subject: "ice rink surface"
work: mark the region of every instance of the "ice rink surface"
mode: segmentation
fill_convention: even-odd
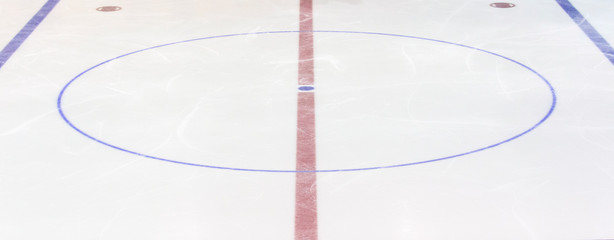
[[[511,8],[493,8],[492,1],[472,0],[407,1],[393,0],[174,0],[112,0],[90,1],[64,0],[2,0],[0,7],[0,133],[0,240],[54,239],[63,240],[207,239],[322,240],[576,239],[581,240],[614,239],[614,49],[614,2],[607,0],[516,0]],[[99,11],[102,6],[118,6],[117,11]]]

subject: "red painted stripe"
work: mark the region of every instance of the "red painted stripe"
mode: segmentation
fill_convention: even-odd
[[[318,235],[317,232],[317,199],[316,176],[316,172],[296,172],[296,179],[295,228],[295,240],[316,240]],[[300,92],[298,95],[298,117],[297,140],[297,171],[308,171],[316,169],[315,122],[315,114],[314,110],[315,100],[313,92]]]
[[[295,222],[295,240],[317,240],[318,236],[317,225],[317,199],[316,176],[316,172],[296,172],[296,179]],[[297,171],[311,171],[316,170],[315,115],[315,96],[314,92],[298,92],[297,117]],[[298,85],[314,85],[314,64],[313,33],[312,0],[300,0],[300,23],[299,44],[299,60]]]
[[[313,23],[312,4],[312,0],[301,0],[300,5],[300,24],[299,29],[300,31],[299,36],[299,85],[313,85],[314,81],[314,63],[313,59],[314,55],[313,38]]]

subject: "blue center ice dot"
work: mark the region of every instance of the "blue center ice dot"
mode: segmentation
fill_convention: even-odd
[[[300,86],[298,89],[301,91],[313,91],[315,88],[312,86]]]

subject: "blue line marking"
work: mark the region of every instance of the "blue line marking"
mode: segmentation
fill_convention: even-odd
[[[538,122],[528,129],[514,136],[496,143],[481,148],[466,152],[439,158],[402,164],[356,168],[334,169],[327,169],[307,171],[302,171],[278,169],[253,169],[201,164],[180,161],[162,158],[141,153],[114,145],[103,141],[83,131],[76,126],[69,120],[62,107],[62,100],[71,84],[90,71],[100,66],[115,60],[145,51],[159,48],[167,46],[202,40],[221,38],[250,35],[277,34],[297,33],[302,31],[276,31],[243,33],[231,34],[193,39],[164,44],[135,51],[104,61],[91,67],[80,73],[68,82],[60,92],[57,101],[57,107],[60,115],[65,122],[73,129],[86,137],[91,139],[101,144],[124,152],[151,159],[191,166],[202,167],[216,169],[254,172],[283,173],[308,172],[342,172],[355,171],[374,170],[410,166],[447,160],[472,154],[487,150],[509,142],[519,138],[534,130],[545,122],[553,114],[557,101],[557,97],[554,89],[550,82],[535,70],[517,61],[496,53],[478,48],[456,43],[441,40],[396,34],[369,32],[347,31],[323,31],[310,31],[316,33],[329,33],[352,34],[371,35],[397,37],[422,40],[461,47],[481,52],[507,60],[522,67],[538,76],[548,88],[551,95],[551,104],[548,111]]]
[[[573,20],[581,29],[593,42],[600,50],[610,62],[614,65],[614,49],[600,33],[595,29],[575,7],[567,0],[556,0],[557,2],[563,9]]]
[[[40,24],[53,9],[60,0],[49,0],[29,21],[20,31],[4,48],[0,53],[0,69],[18,49],[22,44],[30,35]]]

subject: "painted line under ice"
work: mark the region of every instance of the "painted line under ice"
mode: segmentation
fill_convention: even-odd
[[[41,23],[53,9],[60,0],[49,0],[26,24],[20,31],[0,52],[0,69],[11,57],[26,40],[31,34]]]
[[[614,49],[608,42],[588,21],[568,0],[556,0],[557,2],[562,8],[572,19],[589,38],[614,66]]]

